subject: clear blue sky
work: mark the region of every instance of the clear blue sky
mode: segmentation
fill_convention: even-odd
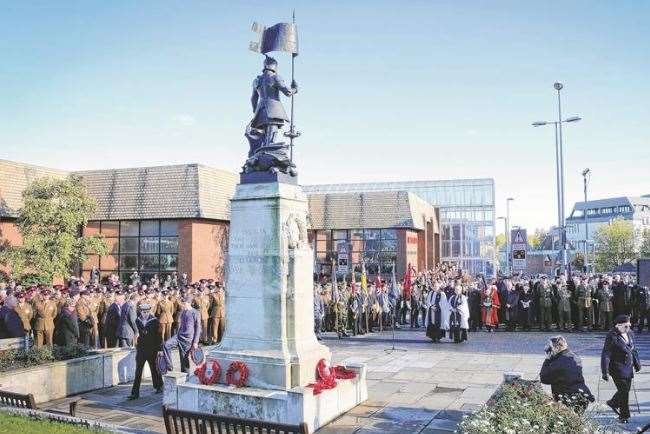
[[[580,114],[584,120],[565,129],[567,210],[581,195],[581,169],[592,168],[592,197],[650,194],[650,25],[650,1],[571,1],[533,2],[511,1],[322,1],[318,2],[250,1],[114,1],[36,2],[4,1],[0,17],[0,158],[66,169],[103,168],[194,162],[237,171],[248,149],[242,132],[250,117],[250,83],[259,71],[262,57],[247,50],[254,19],[268,25],[289,20],[294,6],[300,28],[300,53],[296,67],[300,91],[296,101],[297,124],[303,135],[297,142],[296,157],[302,183],[493,177],[497,184],[497,214],[504,214],[505,197],[513,196],[512,223],[535,229],[556,223],[554,143],[552,128],[532,128],[530,122],[557,117],[553,81],[564,81],[563,102],[566,115]],[[281,74],[290,79],[289,56],[278,54]]]

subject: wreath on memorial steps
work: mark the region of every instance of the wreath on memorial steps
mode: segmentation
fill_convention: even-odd
[[[198,378],[201,384],[205,385],[209,385],[214,384],[219,380],[221,372],[221,367],[217,360],[212,360],[212,374],[208,377],[206,377],[207,367],[207,361],[203,363],[195,369],[194,373]]]
[[[347,369],[343,366],[335,366],[331,368],[328,366],[327,362],[324,358],[320,359],[316,367],[317,377],[317,382],[307,385],[307,387],[313,387],[313,395],[318,395],[324,390],[335,388],[337,384],[336,379],[352,379],[356,377],[356,373],[352,370]]]
[[[226,373],[226,381],[228,385],[233,385],[237,387],[241,387],[245,386],[249,375],[249,370],[247,366],[244,362],[240,361],[233,361],[230,365]],[[235,379],[235,374],[239,375],[237,379]]]

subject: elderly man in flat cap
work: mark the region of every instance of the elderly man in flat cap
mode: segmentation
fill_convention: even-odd
[[[130,395],[127,399],[132,400],[139,398],[139,393],[142,375],[145,362],[148,363],[151,374],[153,385],[157,393],[162,393],[163,385],[161,375],[156,366],[156,356],[162,345],[162,340],[159,332],[160,324],[158,319],[151,312],[151,306],[146,303],[141,303],[138,308],[138,316],[136,323],[138,330],[138,338],[136,346],[136,369],[134,381]]]
[[[198,344],[201,336],[201,320],[200,313],[192,307],[192,297],[189,295],[184,295],[180,302],[180,309],[178,330],[175,336],[166,341],[163,346],[163,350],[165,357],[168,369],[173,371],[171,352],[174,348],[178,347],[181,363],[181,371],[187,373],[190,367],[189,356],[192,349],[198,348]]]

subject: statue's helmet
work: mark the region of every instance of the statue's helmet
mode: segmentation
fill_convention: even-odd
[[[278,65],[277,61],[273,58],[269,56],[266,56],[264,62],[264,70],[269,70],[273,72],[277,72]]]

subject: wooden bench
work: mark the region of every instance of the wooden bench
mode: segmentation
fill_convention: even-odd
[[[38,410],[33,394],[22,394],[0,390],[0,405],[28,409]],[[75,417],[77,402],[76,400],[69,403],[69,415]],[[45,410],[51,413],[63,413],[55,410]]]
[[[286,434],[309,434],[309,430],[307,424],[303,423],[299,425],[289,425],[255,420],[234,418],[205,413],[187,411],[175,409],[168,406],[163,406],[163,416],[167,434]]]

